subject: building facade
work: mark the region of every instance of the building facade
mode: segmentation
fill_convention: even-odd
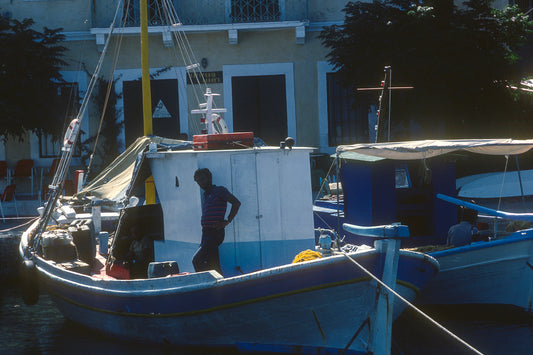
[[[199,63],[207,83],[213,92],[221,94],[214,99],[218,107],[224,107],[228,110],[223,116],[230,131],[251,130],[268,144],[277,144],[287,136],[293,137],[298,145],[315,147],[322,152],[332,152],[337,143],[328,136],[328,109],[327,105],[328,75],[334,71],[326,61],[327,51],[317,37],[323,26],[342,23],[344,15],[342,11],[347,1],[288,0],[148,0],[149,34],[149,62],[151,70],[152,108],[154,115],[154,134],[177,138],[200,133],[199,116],[190,113],[198,107],[193,92],[193,85],[186,75],[186,64],[180,61],[180,49],[173,39],[175,30],[182,31]],[[62,28],[66,38],[64,45],[68,48],[65,59],[69,64],[62,70],[63,78],[83,95],[100,56],[117,7],[117,1],[101,0],[0,0],[1,14],[15,19],[32,18],[38,31],[44,28]],[[139,101],[141,69],[139,14],[139,0],[129,3],[125,0],[122,9],[125,27],[116,25],[112,36],[121,37],[120,52],[113,72],[113,55],[103,62],[102,75],[108,79],[112,76],[117,96],[116,110],[119,121],[124,121],[124,128],[117,139],[125,146],[142,134],[142,106]],[[36,166],[49,166],[59,149],[50,145],[45,138],[32,134],[22,143],[9,142],[0,149],[0,160],[6,160],[9,165],[22,158],[34,159]],[[96,135],[101,114],[90,106],[83,124],[84,138]],[[179,18],[179,25],[169,26],[165,24],[161,10],[165,6],[171,6]],[[336,95],[343,94],[330,89]]]
[[[276,145],[287,136],[293,137],[297,145],[315,147],[320,153],[332,153],[337,145],[368,141],[374,135],[376,91],[360,97],[361,102],[354,102],[351,93],[340,85],[332,67],[326,60],[327,50],[318,38],[322,27],[343,23],[345,0],[148,0],[149,55],[154,123],[154,134],[177,138],[186,136],[190,139],[201,131],[199,116],[190,112],[199,107],[195,85],[187,75],[187,65],[180,56],[181,48],[174,39],[177,30],[186,35],[186,44],[192,50],[210,89],[221,95],[215,98],[216,106],[228,109],[223,116],[230,131],[252,131],[267,143]],[[115,83],[117,120],[125,123],[117,139],[124,148],[142,133],[142,106],[140,98],[141,73],[139,0],[117,0],[121,7],[117,11],[117,1],[105,0],[0,0],[0,14],[16,19],[33,18],[36,28],[62,28],[66,38],[64,45],[68,48],[65,59],[69,63],[62,71],[66,89],[75,89],[83,96],[98,61],[116,11],[124,20],[123,26],[116,25],[111,36],[120,39],[120,55],[115,59],[111,54],[103,64],[102,76]],[[36,167],[48,167],[61,151],[45,137],[29,134],[24,142],[9,141],[4,145],[0,144],[0,160],[5,160],[10,167],[19,159],[34,159]],[[100,112],[89,106],[83,125],[83,139],[96,135],[100,120]],[[179,23],[168,24],[163,15],[163,8],[177,14]],[[522,7],[531,7],[530,1],[516,1]],[[503,7],[510,2],[498,0],[494,6]],[[376,73],[376,84],[383,74]]]

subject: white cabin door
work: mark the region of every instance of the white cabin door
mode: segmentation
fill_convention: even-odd
[[[234,221],[235,235],[235,258],[236,268],[244,273],[256,271],[262,268],[260,244],[261,236],[260,214],[258,207],[256,156],[255,154],[234,154],[231,156],[232,174],[232,192],[242,203],[238,213],[237,217]]]
[[[264,154],[257,155],[257,169],[259,212],[259,222],[261,233],[261,254],[262,266],[266,268],[281,265],[290,261],[284,260],[280,257],[283,253],[284,241],[284,236],[282,232],[282,207],[285,202],[281,194],[280,163],[280,151],[274,151]]]

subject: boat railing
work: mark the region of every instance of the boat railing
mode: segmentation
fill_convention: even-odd
[[[469,202],[445,195],[441,194],[437,194],[437,198],[444,200],[444,201],[468,208],[490,216],[493,216],[498,218],[518,221],[533,222],[533,213],[518,213],[508,212],[497,210],[482,206]]]

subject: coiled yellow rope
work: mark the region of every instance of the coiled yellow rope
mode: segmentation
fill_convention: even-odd
[[[313,260],[318,258],[322,258],[322,254],[319,252],[308,249],[299,253],[294,259],[292,263],[305,262],[303,261]]]

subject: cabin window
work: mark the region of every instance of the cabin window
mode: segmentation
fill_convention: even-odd
[[[407,169],[407,165],[403,165],[405,166],[397,167],[395,169],[395,186],[397,189],[400,188],[411,188],[412,186],[408,168]]]
[[[278,21],[282,20],[279,0],[232,0],[231,5],[231,18],[232,22],[237,23],[259,22]]]
[[[328,118],[328,142],[329,146],[336,146],[344,144],[350,144],[368,142],[369,138],[368,121],[368,117],[371,104],[371,98],[368,92],[363,92],[354,94],[354,89],[346,87],[342,84],[338,73],[327,73],[327,96]]]

